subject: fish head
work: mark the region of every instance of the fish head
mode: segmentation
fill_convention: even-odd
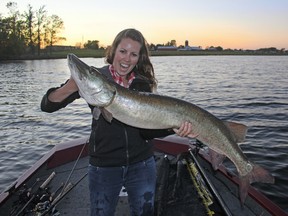
[[[70,70],[71,76],[75,81],[78,87],[80,96],[86,100],[86,102],[94,106],[104,107],[110,104],[114,97],[116,91],[114,87],[108,81],[106,77],[97,70],[97,68],[88,65],[79,59],[76,55],[72,54],[68,54],[67,58],[68,62],[68,66]]]

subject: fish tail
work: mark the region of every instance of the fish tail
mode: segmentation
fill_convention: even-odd
[[[247,175],[243,176],[240,177],[239,190],[239,194],[242,207],[243,206],[248,193],[249,185],[254,182],[271,183],[273,184],[274,182],[274,177],[266,170],[260,166],[255,164],[253,164],[250,162],[253,168]]]

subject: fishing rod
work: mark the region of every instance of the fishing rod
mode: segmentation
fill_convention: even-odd
[[[189,152],[193,160],[199,171],[201,175],[204,179],[207,184],[217,199],[220,205],[224,211],[227,216],[232,216],[232,214],[228,208],[220,195],[217,191],[212,183],[207,176],[205,172],[199,163],[194,154],[191,148],[189,151]]]
[[[64,187],[64,183],[62,182],[60,186],[53,192],[51,194],[49,199],[52,203],[52,201],[58,192],[59,191]]]
[[[63,184],[63,188],[60,193],[52,202],[49,206],[40,216],[42,216],[46,215],[54,209],[55,209],[56,205],[72,190],[77,184],[81,182],[81,180],[85,178],[88,173],[86,173],[74,184],[73,184],[70,182],[69,181],[77,165],[88,142],[89,141],[86,141],[81,150],[78,156],[76,161],[75,162],[71,171],[64,185]]]
[[[21,204],[22,204],[28,201],[31,197],[32,191],[33,189],[40,180],[40,178],[37,178],[33,184],[32,184],[30,188],[29,187],[28,189],[26,184],[23,184],[23,189],[20,189],[18,194],[19,200],[15,201],[14,203],[15,205],[10,213],[10,215],[14,215],[16,211],[17,213],[20,208],[21,208]],[[14,189],[15,191],[15,188]]]
[[[77,160],[76,160],[72,169],[66,181],[60,194],[61,194],[63,193],[65,188],[66,188],[71,177],[78,163],[79,159],[80,159],[85,148],[88,142],[88,139],[83,146],[78,156]]]
[[[57,174],[54,172],[52,172],[48,178],[43,182],[34,194],[33,193],[29,199],[21,209],[15,214],[11,214],[11,216],[18,216],[24,212],[24,211],[27,207],[36,197],[37,196],[40,194],[38,193],[45,190],[47,186],[55,176]],[[38,182],[38,179],[36,179],[36,182]],[[34,186],[36,183],[31,186],[35,187]],[[30,194],[29,195],[30,197]]]
[[[210,207],[213,203],[213,197],[208,188],[204,180],[199,172],[199,170],[195,164],[196,163],[193,163],[192,159],[186,156],[184,160],[185,160],[188,170],[189,173],[194,186],[198,194],[202,200],[202,202],[206,210],[208,215],[211,216],[215,214],[215,213]]]
[[[55,198],[51,204],[44,212],[40,214],[40,216],[44,216],[48,214],[49,212],[53,211],[53,210],[60,201],[74,188],[86,177],[88,173],[85,173],[82,177],[73,184],[72,183],[68,183],[66,186],[59,195]]]
[[[46,214],[52,210],[59,202],[61,200],[87,175],[87,173],[82,177],[74,184],[69,182],[71,177],[74,172],[78,162],[79,161],[88,142],[86,141],[81,150],[65,183],[61,183],[61,184],[53,193],[49,192],[47,186],[57,173],[53,172],[36,191],[33,195],[31,192],[33,188],[40,179],[38,178],[34,184],[28,189],[23,184],[24,189],[21,193],[21,198],[19,194],[19,199],[24,200],[23,204],[18,207],[12,211],[11,210],[10,216],[19,216],[28,212],[32,213],[33,212],[38,215],[44,212]],[[61,192],[58,194],[59,190]],[[29,211],[28,209],[29,206]],[[20,202],[21,205],[21,201]]]

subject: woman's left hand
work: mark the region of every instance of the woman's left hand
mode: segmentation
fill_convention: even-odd
[[[186,122],[182,123],[180,127],[177,129],[173,129],[176,134],[182,137],[185,137],[196,138],[198,134],[193,133],[192,126],[193,125],[189,122]]]

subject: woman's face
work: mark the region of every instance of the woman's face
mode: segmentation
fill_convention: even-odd
[[[115,54],[113,61],[113,65],[114,69],[119,76],[126,77],[127,73],[128,75],[136,65],[139,59],[140,49],[141,49],[141,45],[140,43],[129,38],[123,38],[119,44],[116,49]]]

